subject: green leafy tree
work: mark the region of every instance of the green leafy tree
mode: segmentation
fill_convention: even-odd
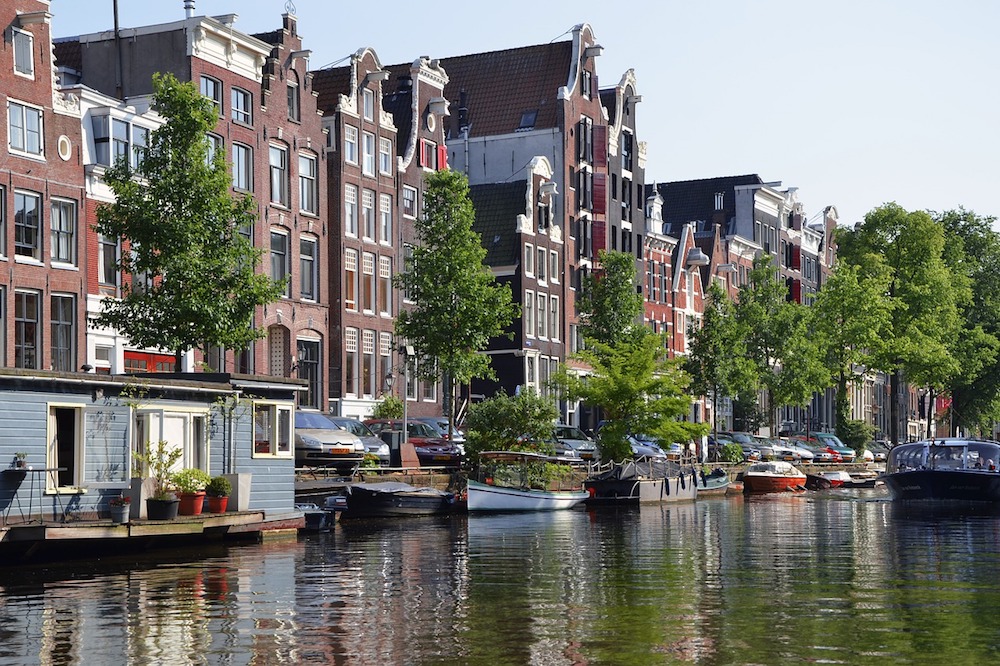
[[[396,334],[413,346],[417,361],[416,373],[420,378],[431,381],[443,380],[448,402],[449,431],[454,427],[454,387],[477,377],[494,378],[489,355],[479,353],[488,346],[491,338],[501,335],[521,311],[513,301],[509,285],[497,285],[493,275],[483,263],[486,255],[480,236],[472,229],[475,217],[466,177],[457,171],[441,170],[427,176],[423,213],[415,224],[418,243],[413,250],[412,260],[405,270],[394,277],[395,285],[405,291],[416,304],[410,309],[402,311],[396,321]]]
[[[713,404],[713,429],[717,430],[718,398],[736,394],[739,387],[753,383],[749,376],[753,369],[747,360],[743,334],[733,313],[733,303],[721,286],[714,280],[709,287],[700,327],[692,326],[688,337],[688,353],[683,362],[683,368],[691,378],[691,390],[693,394],[710,396]]]
[[[626,436],[639,433],[649,434],[664,442],[686,442],[706,434],[709,425],[678,420],[689,412],[692,398],[685,392],[689,379],[678,362],[667,358],[663,337],[639,327],[634,337],[621,341],[613,347],[599,341],[589,341],[588,348],[578,353],[575,357],[591,366],[592,373],[582,377],[561,367],[554,380],[569,400],[581,399],[602,409],[608,421],[602,428],[599,444],[603,460],[621,460],[631,456],[631,449]]]
[[[392,394],[388,394],[376,403],[373,409],[372,418],[377,419],[399,419],[403,417],[404,409],[402,400],[398,397]]]
[[[508,396],[503,390],[492,397],[471,406],[466,421],[467,432],[466,453],[470,460],[475,460],[480,452],[514,450],[553,454],[554,450],[550,443],[553,436],[553,425],[559,413],[552,399],[538,394],[532,387],[519,392],[514,396]]]
[[[850,417],[848,387],[863,380],[865,374],[857,372],[858,367],[864,370],[872,366],[872,358],[883,353],[885,333],[891,324],[892,302],[885,299],[889,280],[888,272],[875,270],[864,276],[856,266],[841,264],[836,267],[820,291],[812,308],[813,316],[812,332],[819,346],[821,359],[837,389],[836,402],[836,419],[838,436],[843,440],[841,424],[846,424]]]
[[[734,311],[738,325],[744,336],[747,357],[755,369],[750,375],[754,379],[741,389],[740,394],[745,400],[762,388],[767,394],[767,419],[771,432],[775,432],[776,408],[782,405],[806,405],[815,390],[823,389],[825,376],[819,360],[817,349],[808,336],[809,313],[806,307],[787,301],[787,286],[779,281],[770,255],[761,255],[755,259],[746,284],[741,286]]]
[[[167,122],[151,134],[149,149],[134,170],[124,158],[106,172],[105,180],[117,199],[98,208],[96,233],[123,240],[123,250],[116,269],[131,274],[120,299],[105,298],[94,324],[114,328],[127,336],[133,345],[174,351],[179,368],[182,354],[201,345],[241,350],[264,333],[252,326],[256,308],[276,300],[283,291],[283,285],[256,271],[262,252],[239,232],[253,224],[255,204],[250,196],[235,198],[231,195],[231,178],[221,151],[209,163],[207,133],[217,125],[218,112],[193,84],[179,81],[171,74],[154,74],[154,108]]]
[[[1000,418],[1000,310],[1000,234],[994,229],[995,217],[983,217],[962,208],[934,216],[945,230],[944,258],[953,275],[960,276],[969,282],[968,298],[959,302],[961,329],[952,348],[960,369],[951,379],[945,388],[952,398],[950,420],[954,431],[989,431],[991,423]]]
[[[860,276],[869,277],[887,270],[889,280],[885,295],[892,305],[891,326],[885,330],[883,351],[872,359],[874,367],[890,374],[890,392],[898,396],[903,378],[916,385],[940,389],[960,370],[953,350],[960,328],[959,303],[966,298],[967,282],[960,274],[953,273],[944,260],[944,227],[924,211],[909,212],[893,202],[869,211],[864,221],[852,229],[842,229],[838,231],[839,258],[842,263],[858,266]],[[898,400],[890,402],[890,439],[898,444],[900,416]]]
[[[639,319],[643,312],[643,302],[641,294],[637,293],[635,259],[630,253],[600,250],[599,255],[601,269],[586,276],[576,303],[582,321],[581,330],[585,338],[613,346],[632,337],[641,325]]]

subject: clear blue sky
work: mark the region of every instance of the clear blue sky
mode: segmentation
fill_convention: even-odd
[[[632,2],[584,0],[524,3],[466,1],[425,4],[387,0],[379,3],[300,0],[293,2],[305,48],[312,49],[311,68],[333,63],[364,47],[372,47],[385,65],[409,62],[420,56],[446,57],[562,40],[575,24],[589,23],[605,50],[597,65],[601,86],[613,85],[632,67],[643,99],[638,116],[638,138],[648,143],[647,180],[660,182],[750,173],[795,188],[810,217],[829,205],[837,206],[842,224],[857,222],[873,207],[892,200],[907,208],[941,211],[962,206],[983,215],[1000,216],[1000,85],[1000,45],[995,34],[1000,21],[1000,3],[992,0],[842,0],[820,3],[807,0],[639,0]],[[58,38],[112,28],[114,0],[52,0],[53,32]],[[285,0],[196,0],[196,15],[239,14],[236,29],[253,33],[279,28]],[[183,19],[183,0],[119,0],[119,23],[126,27]]]

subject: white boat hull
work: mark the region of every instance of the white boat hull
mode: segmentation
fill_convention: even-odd
[[[468,511],[546,511],[570,509],[583,502],[590,494],[584,490],[564,490],[556,491],[514,488],[490,485],[469,479],[467,491]]]

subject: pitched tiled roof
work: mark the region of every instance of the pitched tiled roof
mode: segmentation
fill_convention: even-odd
[[[525,213],[525,194],[527,187],[527,180],[512,182],[476,185],[470,186],[470,197],[476,212],[474,230],[481,235],[483,244],[487,251],[485,263],[490,266],[508,266],[516,264],[520,258],[520,250],[519,235],[516,231],[517,216]]]
[[[313,89],[318,95],[318,107],[324,115],[332,115],[335,111],[340,94],[347,94],[350,82],[350,67],[344,67],[315,70],[311,72]]]
[[[82,71],[82,54],[81,45],[78,37],[71,37],[69,38],[59,39],[53,40],[53,48],[55,56],[56,65],[60,67],[66,67],[78,71]]]
[[[467,93],[471,137],[489,136],[514,132],[520,127],[523,113],[537,111],[533,127],[537,129],[557,128],[559,121],[558,89],[567,83],[571,63],[573,43],[569,40],[547,44],[441,59],[440,63],[449,78],[444,94],[450,103],[449,136],[457,136],[460,96],[463,91]]]
[[[715,194],[721,192],[725,194],[723,216],[727,224],[735,215],[734,191],[736,186],[742,185],[759,184],[763,182],[757,174],[744,175],[662,183],[657,184],[657,191],[664,200],[662,212],[669,233],[675,233],[678,226],[691,221],[710,221],[716,216],[715,201]]]
[[[271,44],[282,44],[284,37],[284,29],[278,29],[273,31],[253,34],[251,36],[261,41]]]
[[[618,87],[600,90],[600,94],[599,92],[602,105],[607,109],[608,117],[613,121],[615,117],[617,107],[618,95]]]

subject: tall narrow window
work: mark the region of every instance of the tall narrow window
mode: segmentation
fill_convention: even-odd
[[[67,295],[52,295],[51,300],[51,361],[52,369],[58,371],[71,372],[77,369],[75,352],[76,326],[75,297]]]
[[[130,161],[132,168],[136,169],[141,165],[146,156],[149,142],[150,130],[146,128],[132,125],[132,141]]]
[[[390,138],[379,138],[379,172],[386,175],[392,175],[392,143]]]
[[[219,115],[222,116],[222,85],[220,81],[208,76],[202,75],[200,79],[200,90],[202,95],[212,101],[216,108]]]
[[[374,240],[375,236],[375,196],[372,190],[364,189],[362,195],[363,238],[367,240]]]
[[[559,298],[554,295],[550,295],[550,302],[549,331],[549,338],[554,341],[558,341],[560,337],[559,329],[561,320],[559,306]]]
[[[271,192],[270,199],[272,203],[276,203],[289,208],[289,176],[287,148],[271,145],[269,149],[270,176]]]
[[[288,238],[287,234],[275,231],[271,231],[271,277],[275,282],[285,281],[284,290],[284,296],[288,297],[291,295],[290,290],[290,285],[287,279],[290,272]]]
[[[303,212],[314,214],[318,214],[317,162],[315,157],[306,155],[299,155],[299,189],[300,207]]]
[[[373,90],[366,88],[363,91],[363,116],[365,120],[371,121],[374,119],[375,99],[375,94]]]
[[[16,368],[39,369],[38,347],[39,341],[40,298],[38,292],[26,291],[15,291],[15,338],[14,342],[15,352],[14,364]]]
[[[102,234],[99,238],[99,265],[98,276],[101,295],[117,296],[120,274],[118,269],[119,253],[119,246],[116,239]]]
[[[252,125],[252,94],[248,91],[233,87],[231,90],[231,117],[234,121],[248,125]]]
[[[122,120],[116,119],[112,119],[111,153],[112,165],[118,164],[120,160],[125,159],[126,161],[130,160],[130,127],[128,123]]]
[[[14,71],[19,74],[32,77],[34,72],[33,51],[33,36],[29,33],[12,27],[12,33],[14,52]]]
[[[402,193],[403,203],[403,213],[405,217],[415,218],[417,214],[417,190],[412,187],[404,185]]]
[[[206,137],[208,144],[208,150],[206,156],[206,165],[207,163],[210,167],[214,162],[216,154],[217,154],[223,150],[224,145],[222,137],[211,133],[206,135]]]
[[[524,326],[524,332],[527,337],[535,337],[534,316],[535,310],[534,306],[535,298],[535,292],[530,290],[525,291],[524,306],[522,311]]]
[[[50,253],[52,261],[74,265],[76,264],[76,204],[72,201],[59,200],[53,199],[51,209],[51,240]]]
[[[362,377],[362,394],[366,397],[374,397],[376,389],[375,364],[375,332],[372,330],[364,330],[362,338],[362,350],[363,356]]]
[[[320,341],[298,339],[297,346],[298,369],[297,374],[298,378],[307,381],[307,390],[299,396],[299,406],[317,409],[322,407],[321,379],[320,366],[321,356]]]
[[[355,328],[347,328],[345,331],[345,361],[343,374],[344,390],[347,395],[357,396],[359,389],[359,367],[358,330]]]
[[[40,206],[41,199],[38,194],[18,191],[15,195],[14,207],[15,211],[15,254],[18,256],[41,260],[40,247]]]
[[[543,338],[547,337],[547,296],[543,293],[538,293],[536,296],[537,303],[536,324],[538,337]]]
[[[346,185],[344,201],[345,203],[345,214],[344,227],[346,235],[357,237],[358,233],[358,191],[356,186],[352,185]]]
[[[253,191],[253,184],[252,149],[248,146],[237,143],[233,143],[232,151],[233,153],[233,162],[232,166],[233,176],[233,187],[239,190]]]
[[[316,300],[317,294],[316,286],[318,281],[317,274],[317,249],[318,245],[316,239],[306,238],[300,238],[300,295],[303,300]]]
[[[364,175],[371,176],[375,176],[375,163],[376,159],[375,148],[375,138],[373,134],[365,132],[362,137],[363,171]]]
[[[362,254],[362,281],[361,286],[362,310],[373,314],[375,301],[375,259],[374,254],[366,252]]]
[[[45,488],[47,492],[56,492],[58,488],[70,488],[78,486],[82,480],[81,458],[79,454],[82,450],[83,432],[82,423],[83,409],[79,407],[59,406],[49,406],[46,460],[45,464],[53,471],[45,474]]]
[[[344,285],[344,297],[345,309],[353,311],[357,311],[358,307],[357,301],[358,269],[358,258],[357,251],[349,249],[345,251],[344,264],[345,268]]]
[[[8,115],[9,125],[8,138],[10,150],[37,156],[41,156],[43,152],[42,112],[40,108],[31,107],[13,102],[8,103]]]
[[[289,71],[287,79],[287,97],[288,119],[298,122],[301,116],[300,101],[300,90],[298,82],[297,75],[294,71]]]
[[[6,239],[7,233],[7,212],[6,189],[0,185],[0,256],[5,256],[7,253]],[[0,353],[2,353],[2,349],[0,349]]]
[[[344,159],[346,163],[353,164],[358,164],[358,154],[359,132],[358,128],[349,125],[345,127],[344,150]]]
[[[386,316],[391,316],[391,295],[392,283],[391,258],[386,256],[379,256],[379,263],[378,290],[378,310],[381,315]]]
[[[392,201],[391,195],[385,194],[380,194],[380,220],[379,239],[383,244],[392,245],[393,238]]]

